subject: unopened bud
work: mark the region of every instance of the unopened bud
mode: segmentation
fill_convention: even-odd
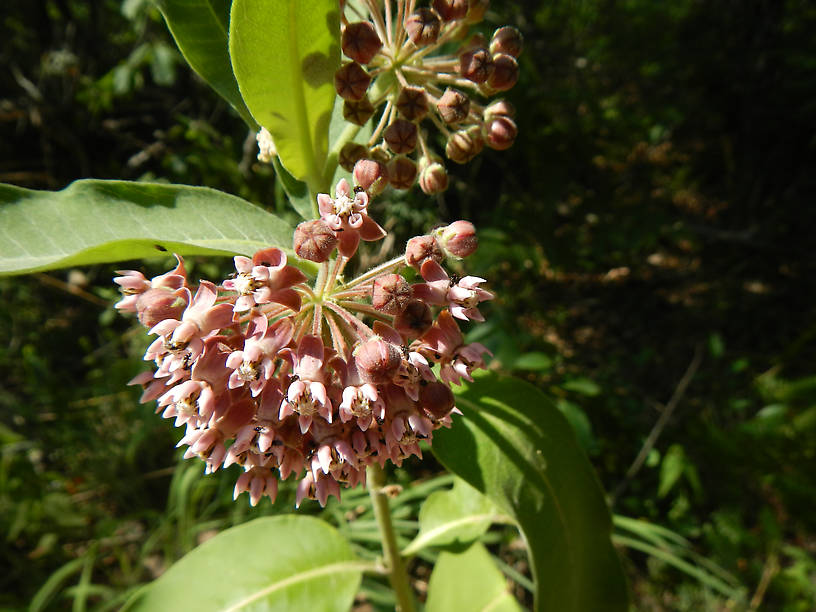
[[[411,299],[406,304],[402,311],[395,316],[393,324],[395,329],[402,335],[409,338],[416,338],[421,336],[433,325],[433,316],[429,305],[423,301],[418,299]]]
[[[463,164],[468,162],[481,152],[484,146],[484,142],[479,133],[477,127],[477,130],[470,129],[466,130],[460,130],[450,135],[446,144],[446,154],[448,158],[457,163]]]
[[[489,120],[485,125],[486,142],[489,147],[496,150],[505,150],[512,146],[517,135],[517,127],[515,122],[508,117],[502,116],[496,116]]]
[[[350,172],[352,171],[357,161],[365,157],[368,153],[368,148],[361,144],[353,142],[347,142],[342,148],[338,156],[338,162],[341,167]]]
[[[396,314],[403,310],[405,306],[412,296],[412,291],[411,287],[405,279],[398,273],[383,275],[374,280],[372,292],[372,306],[379,311],[389,314]]]
[[[401,89],[396,105],[397,109],[404,118],[410,121],[418,121],[422,119],[427,115],[428,109],[428,105],[427,96],[423,88],[411,86],[407,86]]]
[[[447,172],[445,168],[441,163],[434,161],[424,166],[420,173],[419,180],[420,187],[425,194],[430,195],[441,193],[447,189],[449,181]]]
[[[447,226],[436,231],[443,250],[448,254],[458,258],[463,258],[469,256],[477,250],[478,244],[475,227],[470,221],[460,220],[452,223]]]
[[[382,192],[388,184],[388,175],[386,166],[381,162],[370,159],[361,159],[354,165],[353,174],[355,184],[361,186],[372,198]]]
[[[483,114],[484,120],[487,121],[496,116],[504,116],[514,120],[516,114],[515,107],[508,101],[504,99],[500,99],[495,101],[486,107]]]
[[[327,223],[320,219],[300,223],[296,228],[294,234],[294,251],[301,258],[320,263],[327,261],[338,241],[336,236]]]
[[[492,89],[498,91],[506,91],[510,89],[514,86],[518,79],[519,70],[517,61],[513,56],[506,54],[496,54],[493,58],[493,70],[487,81],[487,85]]]
[[[375,109],[366,95],[360,100],[345,100],[343,106],[343,116],[345,120],[356,125],[363,126],[371,117],[374,113]]]
[[[424,8],[419,8],[407,17],[404,23],[405,29],[411,41],[417,46],[425,46],[436,42],[440,32],[441,26],[441,22],[438,15],[432,9]]]
[[[410,121],[403,119],[395,119],[386,129],[384,133],[384,139],[391,151],[397,154],[404,154],[413,151],[416,146],[417,138],[417,128],[415,124]]]
[[[444,254],[436,237],[432,235],[422,235],[410,239],[407,243],[406,247],[405,260],[408,265],[419,270],[424,262],[430,259],[440,263],[444,260]]]
[[[345,64],[335,72],[334,79],[335,88],[338,95],[346,100],[353,100],[358,101],[363,99],[371,80],[370,75],[357,63],[353,61]]]
[[[361,64],[368,64],[379,51],[383,44],[371,23],[367,22],[357,22],[348,24],[343,31],[341,42],[343,53],[351,59]]]
[[[404,190],[410,189],[416,181],[417,175],[417,166],[411,159],[401,156],[397,156],[387,164],[387,171],[390,185],[395,189]]]
[[[465,20],[469,24],[474,24],[480,22],[484,17],[486,11],[489,5],[489,0],[470,0],[467,14]]]
[[[493,69],[493,65],[491,56],[487,50],[483,48],[477,48],[466,52],[460,56],[459,69],[460,74],[467,79],[475,83],[482,83],[486,81],[490,75]]]
[[[419,406],[435,419],[440,419],[448,415],[455,405],[455,398],[449,386],[439,381],[433,381],[421,387],[419,394]]]
[[[495,55],[500,53],[510,55],[514,57],[519,57],[523,48],[523,37],[519,30],[511,26],[503,26],[495,31],[491,40],[490,47],[490,52]]]
[[[400,351],[396,346],[378,337],[376,337],[359,345],[354,352],[354,356],[361,379],[365,382],[375,384],[389,382],[401,364],[402,359]]]
[[[186,293],[180,290],[174,291],[164,288],[151,288],[141,294],[136,302],[136,309],[140,323],[148,328],[152,328],[160,322],[167,319],[180,320],[183,313],[188,306]]]
[[[443,21],[450,21],[465,17],[468,11],[468,0],[433,0],[432,5]]]
[[[449,124],[461,122],[468,116],[470,104],[469,98],[464,93],[448,87],[438,102],[437,107],[440,115],[445,122]]]

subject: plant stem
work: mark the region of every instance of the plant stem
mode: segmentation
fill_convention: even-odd
[[[399,551],[394,530],[387,496],[382,491],[385,484],[385,472],[377,463],[372,463],[366,467],[367,485],[374,509],[375,516],[381,534],[385,565],[388,572],[389,581],[394,591],[397,600],[396,611],[401,612],[414,612],[414,601],[405,566]]]

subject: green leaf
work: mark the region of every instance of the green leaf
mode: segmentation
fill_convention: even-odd
[[[323,171],[327,153],[329,124],[336,95],[333,85],[334,74],[339,66],[340,52],[339,40],[340,32],[338,4],[336,0],[234,0],[231,12],[229,48],[235,75],[243,98],[256,120],[271,133],[282,164],[296,179],[306,181],[312,192],[328,192],[329,186],[324,184]]]
[[[677,482],[683,473],[686,463],[686,459],[683,447],[677,444],[673,444],[667,451],[661,464],[658,491],[658,497],[661,498],[665,497]]]
[[[164,250],[184,255],[203,254],[225,255],[240,254],[251,255],[261,247],[291,245],[292,227],[281,219],[239,198],[211,189],[200,187],[120,181],[81,180],[58,192],[30,190],[8,185],[0,185],[0,274],[19,273],[155,256]]]
[[[454,418],[453,428],[435,431],[433,451],[443,465],[490,498],[500,510],[516,520],[528,544],[533,578],[536,585],[535,610],[556,610],[560,612],[582,612],[588,610],[626,610],[628,605],[627,589],[620,562],[610,540],[611,520],[602,492],[591,466],[577,443],[569,424],[549,399],[534,386],[517,379],[486,373],[457,391],[456,404],[464,416]]]
[[[505,576],[499,571],[485,547],[480,543],[475,543],[467,551],[456,554],[444,551],[440,554],[430,578],[425,612],[448,612],[452,610],[465,610],[469,612],[487,611],[494,612],[520,612],[522,608],[508,590]]]
[[[242,98],[230,62],[228,39],[230,8],[232,0],[157,0],[157,4],[180,51],[192,68],[229,103],[254,130],[258,130],[258,124],[253,119]]]
[[[316,218],[316,203],[313,205],[307,184],[294,178],[281,164],[277,157],[273,157],[272,161],[277,177],[281,184],[290,204],[303,220],[310,220]]]
[[[561,387],[566,390],[586,396],[593,397],[600,395],[602,390],[598,384],[590,379],[586,378],[577,378],[565,382]]]
[[[484,534],[492,522],[502,519],[506,521],[508,517],[502,517],[493,503],[486,497],[461,479],[455,479],[453,489],[433,492],[424,502],[419,513],[419,531],[416,537],[403,551],[403,555],[409,556],[429,546],[443,546],[456,543],[460,544],[473,542]]]
[[[312,517],[295,515],[260,518],[222,532],[185,556],[158,579],[141,590],[125,605],[124,610],[152,612],[159,610],[194,610],[198,612],[252,610],[276,611],[313,610],[347,612],[350,608],[361,579],[362,571],[371,567],[356,560],[347,541],[326,523]]]

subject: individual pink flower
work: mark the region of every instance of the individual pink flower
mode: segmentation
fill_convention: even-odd
[[[367,241],[378,240],[385,236],[386,231],[367,215],[368,195],[363,191],[353,194],[349,185],[345,179],[341,179],[336,186],[336,198],[332,199],[328,194],[317,194],[318,207],[321,217],[336,234],[338,238],[338,252],[345,257],[352,257],[357,249],[360,239]]]
[[[305,434],[309,429],[315,414],[322,416],[327,422],[332,423],[332,406],[324,382],[326,374],[323,369],[324,362],[328,361],[322,340],[316,336],[307,335],[301,339],[296,353],[290,349],[281,350],[282,356],[289,359],[293,365],[293,379],[287,390],[285,398],[281,404],[279,416],[281,420],[293,414],[298,414],[298,422],[301,432]]]
[[[478,304],[483,301],[492,300],[494,296],[489,292],[478,287],[485,279],[473,276],[466,276],[456,281],[452,280],[445,271],[436,261],[428,260],[421,265],[421,276],[427,281],[413,286],[414,296],[431,304],[448,305],[452,315],[457,318],[464,320],[484,321],[484,318],[477,308]]]
[[[251,319],[243,349],[232,352],[226,360],[226,367],[234,370],[229,378],[228,386],[232,389],[248,384],[253,397],[258,396],[272,376],[277,366],[275,360],[280,350],[289,343],[294,332],[292,324],[286,319],[282,319],[270,325],[266,316],[256,316]]]
[[[274,302],[286,306],[295,311],[299,311],[301,301],[298,293],[290,287],[306,281],[306,276],[297,268],[287,265],[287,257],[281,249],[272,247],[256,252],[252,259],[242,256],[234,256],[234,262],[238,273],[235,278],[224,280],[223,285],[224,289],[235,291],[239,294],[234,306],[234,312],[242,312],[250,309],[256,305]]]
[[[464,344],[464,339],[457,325],[449,311],[443,310],[430,330],[415,344],[418,351],[441,364],[440,373],[440,379],[444,382],[455,384],[460,384],[462,378],[472,382],[471,370],[484,367],[483,353],[493,354],[481,343]]]
[[[343,387],[342,400],[338,409],[341,422],[345,423],[353,419],[361,431],[366,431],[374,420],[384,418],[384,404],[380,397],[376,386],[372,384],[363,382],[358,372],[355,359],[351,356],[344,364],[340,376]]]
[[[151,289],[166,289],[171,291],[179,289],[186,285],[186,273],[182,258],[176,254],[177,266],[171,271],[156,277],[148,281],[141,272],[133,270],[120,270],[116,272],[122,275],[113,279],[115,283],[119,285],[124,297],[113,306],[117,309],[128,312],[137,312],[137,300],[144,293]]]
[[[198,427],[207,423],[214,413],[216,402],[216,397],[208,383],[199,381],[188,380],[172,388],[158,399],[158,408],[166,407],[161,416],[167,418],[175,417],[175,425],[178,426],[190,423],[194,427]]]
[[[416,401],[419,397],[419,391],[422,384],[437,380],[426,358],[416,351],[402,350],[400,363],[391,376],[391,382],[401,387],[412,401]],[[395,329],[377,320],[373,326],[373,331],[385,341],[400,348],[403,344],[402,337]]]
[[[336,479],[321,472],[314,472],[308,469],[306,475],[298,484],[296,494],[296,507],[299,507],[303,500],[307,498],[312,499],[317,499],[322,506],[325,506],[329,496],[335,496],[339,501],[340,497],[339,484]]]
[[[248,492],[250,497],[250,504],[254,508],[263,496],[268,496],[274,504],[278,490],[278,478],[271,469],[259,467],[251,467],[237,479],[233,495],[233,499],[237,499],[240,494],[244,492]]]

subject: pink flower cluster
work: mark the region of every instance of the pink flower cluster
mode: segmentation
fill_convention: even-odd
[[[143,385],[142,401],[158,400],[158,411],[187,430],[179,445],[187,446],[185,457],[201,457],[208,473],[237,462],[245,470],[235,485],[235,497],[246,490],[253,506],[265,495],[275,501],[279,479],[298,478],[297,504],[307,497],[325,504],[330,495],[340,496],[340,485],[353,486],[365,480],[365,465],[390,461],[400,465],[407,456],[421,455],[419,441],[430,442],[434,429],[449,425],[456,405],[450,386],[471,379],[472,370],[484,367],[485,346],[466,343],[455,319],[483,321],[478,305],[494,296],[480,287],[483,278],[450,276],[442,266],[446,259],[459,259],[473,252],[477,244],[473,225],[461,220],[409,241],[405,253],[348,281],[342,273],[361,240],[377,240],[386,234],[367,214],[368,195],[341,180],[334,199],[325,193],[317,196],[321,218],[301,224],[295,234],[295,266],[280,248],[261,249],[251,258],[235,256],[236,272],[218,286],[204,279],[192,288],[180,256],[175,270],[149,280],[137,271],[122,271],[115,280],[125,295],[116,308],[135,313],[155,338],[144,356],[157,367],[136,377],[131,383]],[[401,273],[412,265],[425,281],[410,284]],[[310,269],[304,258],[319,263],[313,281],[296,265]]]

